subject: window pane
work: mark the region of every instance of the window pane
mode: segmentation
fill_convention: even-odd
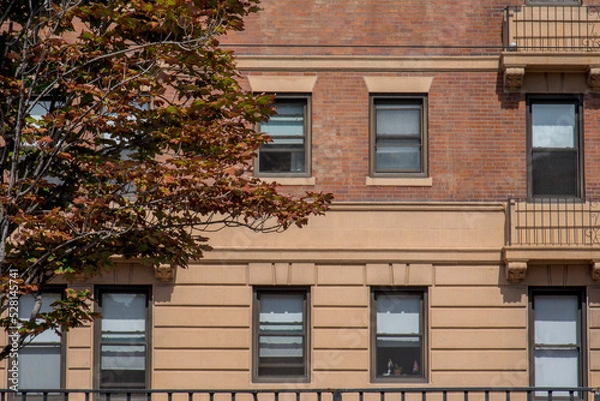
[[[577,350],[536,350],[534,354],[535,384],[538,387],[577,387],[579,384],[578,374],[579,358]]]
[[[534,148],[567,148],[574,149],[576,145],[575,104],[532,104],[532,144]]]
[[[41,345],[31,344],[27,346],[19,351],[19,389],[57,389],[61,388],[61,348],[60,343],[52,345]]]
[[[407,295],[403,296],[395,295],[379,295],[377,298],[377,334],[419,334],[421,330],[420,311],[421,313],[421,297],[418,295]]]
[[[19,298],[19,318],[27,320],[29,319],[35,303],[34,295],[28,294]],[[60,343],[61,337],[52,330],[47,330],[37,336],[32,341],[32,343]],[[59,293],[48,293],[46,294],[42,294],[42,305],[40,309],[40,313],[47,313],[52,311],[54,309],[50,306],[54,301],[59,300],[61,296]]]
[[[260,337],[259,346],[260,348],[259,353],[259,357],[287,358],[292,357],[303,357],[303,337],[299,336],[266,336],[264,335]]]
[[[376,171],[381,172],[394,172],[398,171],[417,172],[421,171],[421,146],[406,146],[398,145],[394,146],[386,145],[377,145],[376,152]]]
[[[291,332],[303,332],[303,327],[304,299],[302,295],[284,294],[263,294],[260,298],[260,332],[276,331]]]
[[[536,344],[553,345],[578,344],[577,326],[578,310],[578,298],[575,296],[542,296],[540,295],[535,297],[534,301],[535,319],[534,328],[535,338],[534,340]]]
[[[118,369],[123,370],[145,370],[145,345],[133,346],[111,345],[103,345],[101,348],[101,366],[102,370],[114,370]]]
[[[381,105],[376,105],[377,119],[376,118],[377,129],[377,136],[404,136],[420,138],[421,134],[421,113],[420,108],[413,105]]]
[[[577,196],[578,192],[578,166],[577,153],[574,151],[548,151],[546,152],[534,151],[532,155],[532,190],[534,195],[552,195]]]

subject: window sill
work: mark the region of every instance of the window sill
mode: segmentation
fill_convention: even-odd
[[[414,178],[402,177],[404,178],[396,177],[366,177],[366,186],[395,186],[418,187],[431,187],[433,182],[432,177],[424,177]]]
[[[317,183],[315,177],[261,177],[262,180],[270,182],[275,182],[281,185],[288,186],[313,186]]]

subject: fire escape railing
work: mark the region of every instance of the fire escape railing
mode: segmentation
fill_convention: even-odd
[[[505,49],[509,51],[527,51],[531,52],[548,51],[576,51],[585,52],[600,51],[600,6],[508,6],[505,11]]]
[[[171,401],[550,401],[554,400],[559,401],[600,401],[600,396],[596,389],[586,387],[566,388],[512,387],[459,387],[437,388],[429,387],[389,388],[337,389],[294,389],[281,385],[282,389],[216,390],[89,390],[62,389],[58,390],[31,390],[15,392],[9,389],[0,389],[0,401]]]
[[[544,198],[535,200],[515,199],[509,200],[508,214],[509,220],[509,226],[508,245],[562,246],[600,246],[600,200],[592,199],[565,199]]]

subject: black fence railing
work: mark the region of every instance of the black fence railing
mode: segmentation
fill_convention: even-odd
[[[505,49],[509,51],[600,51],[600,6],[508,6],[505,11]]]
[[[568,388],[512,387],[473,387],[457,388],[410,387],[412,388],[375,388],[353,389],[276,389],[224,390],[77,390],[73,389],[12,391],[8,389],[0,389],[0,401],[146,401],[550,401],[554,400],[569,401],[600,401],[600,395],[596,389],[586,387]]]
[[[542,198],[533,200],[525,200],[513,199],[509,200],[509,230],[508,245],[564,246],[600,246],[600,199],[570,199]]]

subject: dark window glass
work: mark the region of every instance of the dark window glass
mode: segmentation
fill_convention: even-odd
[[[581,170],[580,164],[581,160],[580,143],[579,102],[572,98],[566,99],[532,98],[529,105],[530,115],[530,191],[532,196],[561,196],[572,197],[581,196],[580,192]]]

